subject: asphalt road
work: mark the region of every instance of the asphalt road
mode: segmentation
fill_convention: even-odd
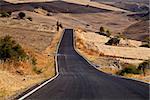
[[[25,99],[28,100],[149,100],[149,84],[144,83],[128,79],[124,79],[112,76],[104,73],[97,70],[86,61],[80,56],[78,55],[74,49],[73,44],[73,30],[71,29],[66,29],[61,43],[58,52],[58,57],[57,61],[58,61],[59,72],[59,76],[55,79]]]

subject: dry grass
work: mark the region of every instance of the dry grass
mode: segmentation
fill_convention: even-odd
[[[32,5],[32,3],[28,3],[22,6],[24,7],[20,8],[17,8],[22,11],[23,9],[28,11],[24,11],[27,15],[32,17],[34,22],[46,23],[49,25],[55,25],[57,20],[58,20],[62,23],[64,27],[74,27],[79,26],[87,30],[94,31],[99,31],[100,26],[103,26],[112,31],[112,33],[116,33],[121,32],[126,28],[137,21],[133,20],[130,20],[126,13],[117,12],[113,11],[109,11],[109,13],[107,10],[97,11],[98,9],[94,7],[89,7],[76,5],[72,3],[66,3],[68,2],[80,2],[79,0],[77,1],[69,0],[65,3],[60,1],[59,0],[56,4],[55,2],[39,3],[40,4],[36,6],[45,10],[39,11],[42,12],[41,14],[30,12],[29,11],[33,11],[33,10],[35,6]],[[65,6],[71,7],[70,12],[71,13],[63,13],[61,12],[66,12],[67,7]],[[42,16],[45,15],[46,12],[48,12],[52,13],[52,16]],[[110,9],[112,8],[106,7],[105,8],[100,5],[98,6],[101,7],[105,9],[109,8]],[[53,11],[57,11],[62,13],[53,13]],[[33,9],[28,10],[27,8],[33,7]],[[12,6],[12,9],[15,9],[15,6]],[[21,2],[25,2],[23,1],[21,0]],[[53,8],[53,6],[55,7],[57,8]],[[15,12],[15,14],[17,13],[19,12]],[[31,0],[30,0],[31,2],[33,1]],[[95,3],[98,4],[100,3]],[[93,6],[95,5],[94,3]],[[86,2],[85,4],[87,4]],[[107,6],[106,4],[105,6]],[[4,9],[6,9],[5,7]],[[117,7],[116,9],[118,9]],[[78,12],[80,13],[77,13]]]
[[[40,74],[35,74],[37,73],[33,70],[33,66],[32,66],[27,63],[22,63],[20,67],[19,65],[17,68],[25,74],[21,75],[17,73],[13,70],[12,69],[13,67],[6,64],[5,65],[0,65],[1,67],[4,66],[6,67],[0,70],[0,84],[1,82],[0,91],[0,98],[3,99],[13,95],[19,92],[23,91],[32,86],[38,83],[42,82],[42,81],[54,76],[55,74],[55,66],[54,54],[56,50],[56,47],[60,37],[61,33],[56,33],[58,34],[54,36],[53,40],[50,45],[49,45],[47,49],[46,49],[40,53],[34,53],[34,51],[29,52],[31,53],[32,52],[34,56],[37,60],[37,64],[36,66],[37,68],[42,70],[42,73]],[[17,66],[13,66],[15,67]],[[53,55],[50,55],[51,54]]]
[[[42,24],[42,25],[39,23],[34,21],[32,22],[25,20],[17,20],[9,18],[0,18],[0,36],[10,35],[11,36],[19,43],[21,44],[27,53],[28,54],[37,59],[37,63],[35,66],[29,62],[21,62],[14,65],[15,64],[10,64],[6,63],[4,64],[0,64],[0,99],[7,99],[13,95],[17,94],[38,83],[42,82],[42,81],[54,76],[55,74],[55,62],[54,58],[56,50],[56,47],[60,38],[61,34],[62,31],[58,32],[55,32],[54,28],[50,28],[53,26],[46,24]],[[39,73],[36,71],[40,70],[41,72]]]
[[[88,5],[99,8],[104,9],[115,11],[125,12],[129,12],[129,11],[117,8],[117,7],[110,6],[105,4],[94,2],[89,1],[91,0],[64,0],[64,1],[77,4]]]
[[[102,56],[118,58],[126,59],[137,60],[144,60],[149,59],[150,55],[150,52],[149,48],[144,48],[138,47],[141,42],[137,41],[129,40],[130,41],[130,45],[129,43],[128,46],[123,47],[113,46],[105,45],[105,43],[110,39],[104,36],[99,35],[95,33],[89,32],[84,32],[78,33],[80,32],[76,31],[77,37],[78,39],[76,44],[80,47],[78,48],[84,48],[84,51],[86,47],[86,52],[91,53],[91,54],[94,53],[99,56],[99,55]],[[137,44],[132,47],[132,46],[134,43]]]
[[[4,0],[11,3],[22,3],[35,2],[42,2],[51,1],[55,1],[53,0]]]
[[[38,9],[34,9],[34,13],[35,12],[42,15],[47,15],[49,13],[47,11],[41,8],[36,8]]]
[[[94,55],[90,55],[86,52],[81,49],[77,49],[82,55],[83,56],[85,57],[91,62],[97,66],[97,69],[103,72],[110,74],[116,74],[117,71],[118,73],[118,69],[115,68],[111,66],[115,60],[115,59],[110,58],[106,57],[98,57]],[[144,76],[140,74],[140,75],[130,74],[126,74],[123,76],[127,78],[136,79],[144,82],[148,82],[149,84],[150,80],[150,70],[147,70],[146,73],[147,73],[146,76]],[[121,62],[124,63],[126,62]],[[131,63],[133,63],[132,61]]]
[[[115,11],[125,12],[129,12],[130,11],[124,10],[119,8],[104,4],[95,2],[90,2],[90,0],[61,0],[66,2],[73,3],[83,5],[88,5],[99,8],[104,9]],[[43,2],[56,1],[54,0],[35,0],[37,1],[33,0],[4,0],[12,3],[23,3],[36,2]]]
[[[101,53],[101,49],[105,49],[105,46],[102,46],[106,41],[108,39],[97,35],[94,34],[96,33],[90,33],[86,34],[84,31],[80,30],[76,34],[76,47],[77,47],[79,52],[90,61],[96,65],[98,70],[108,73],[112,74],[116,74],[116,73],[119,69],[120,68],[116,68],[115,62],[117,61],[120,66],[122,62],[123,63],[128,63],[135,64],[137,65],[143,61],[138,59],[138,56],[142,57],[143,59],[147,59],[146,56],[149,58],[150,57],[149,55],[150,53],[146,53],[146,52],[150,52],[150,50],[146,48],[141,48],[137,47],[131,47],[134,48],[135,55],[132,55],[134,53],[127,52],[129,47],[122,47],[125,49],[123,50],[119,47],[109,46],[108,50],[109,50],[111,53],[109,53],[113,56],[106,56],[106,53],[105,53],[107,50],[105,50],[102,52]],[[149,82],[150,80],[150,73],[148,69],[146,76],[140,75],[129,74],[125,75],[125,77],[132,78],[144,81],[145,82]],[[113,54],[111,48],[113,49],[116,48],[120,49],[120,52],[115,52],[118,53],[122,52],[125,54],[121,56],[123,57],[115,56],[114,55],[114,51]],[[125,56],[130,54],[133,58],[137,57],[137,59],[130,59]],[[101,45],[101,48],[97,49],[99,46],[94,44],[97,44]],[[142,56],[141,56],[136,52],[140,51]],[[134,43],[136,43],[136,41],[131,40],[133,41],[132,45],[134,44],[136,46]],[[91,42],[93,43],[90,43]],[[138,46],[138,43],[137,44]]]

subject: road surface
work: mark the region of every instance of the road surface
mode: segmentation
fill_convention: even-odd
[[[115,77],[104,73],[97,70],[86,61],[80,56],[78,55],[74,49],[73,44],[73,30],[71,29],[66,29],[61,43],[58,52],[58,58],[57,58],[59,70],[59,76],[55,79],[43,87],[26,98],[26,100],[148,100],[149,98],[149,84],[144,83],[132,80]]]

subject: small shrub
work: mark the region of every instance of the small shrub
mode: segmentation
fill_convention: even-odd
[[[10,11],[6,13],[10,14],[8,15],[11,16],[12,14],[12,12]]]
[[[111,38],[110,41],[109,39],[107,43],[104,44],[108,45],[118,45],[120,41],[120,38],[116,37],[113,37],[115,38]]]
[[[150,43],[150,36],[148,36],[144,38],[144,42]]]
[[[150,43],[148,43],[140,45],[140,47],[143,47],[150,48]]]
[[[88,3],[86,6],[87,7],[89,7]]]
[[[145,61],[139,64],[138,69],[142,71],[143,71],[143,72],[145,76],[145,69],[150,69],[150,60],[145,60]]]
[[[106,32],[106,36],[109,37],[110,37],[111,33],[108,29]]]
[[[104,26],[103,28],[101,25],[100,29],[100,33],[101,33],[105,32]]]
[[[116,74],[120,75],[124,76],[122,75],[129,74],[141,74],[142,72],[134,66],[130,66],[128,67],[127,67],[117,72]]]
[[[28,20],[31,21],[33,20],[32,17],[27,17]]]
[[[111,34],[109,30],[105,31],[104,27],[100,27],[100,31],[98,33],[101,35],[105,36],[110,37]]]
[[[41,74],[42,73],[42,69],[40,69],[35,66],[34,65],[33,70],[36,74]]]
[[[37,63],[37,59],[34,57],[33,56],[31,60],[33,65],[36,65]]]
[[[0,12],[0,17],[10,17],[10,14],[7,12],[2,12],[1,14]]]
[[[23,12],[20,12],[18,15],[20,19],[22,19],[27,15]]]
[[[126,39],[126,36],[122,33],[116,33],[118,34],[117,37],[121,38]]]
[[[4,62],[12,60],[17,61],[23,60],[28,56],[26,54],[20,45],[16,43],[16,41],[11,38],[13,37],[8,36],[4,36],[6,37],[0,38],[0,60],[3,60]]]

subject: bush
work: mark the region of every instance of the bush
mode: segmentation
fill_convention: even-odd
[[[115,38],[111,38],[110,41],[109,39],[107,43],[104,44],[108,45],[118,45],[120,41],[120,38],[116,37],[113,37]]]
[[[36,74],[41,74],[42,73],[42,69],[40,69],[35,66],[34,65],[33,70]]]
[[[0,17],[10,17],[11,16],[11,12],[2,12],[1,14],[0,12]]]
[[[6,37],[0,38],[0,60],[3,60],[4,62],[12,60],[18,61],[23,60],[28,56],[26,54],[20,45],[15,42],[17,41],[12,40],[12,37],[8,36],[4,36]]]
[[[142,72],[134,66],[129,66],[131,67],[127,67],[117,72],[116,74],[120,75],[124,76],[122,75],[129,74],[141,74]]]
[[[22,19],[27,15],[23,12],[20,12],[18,15],[20,19]]]
[[[148,43],[140,45],[140,47],[143,47],[150,48],[150,43]]]
[[[37,59],[34,57],[33,56],[31,60],[33,65],[36,65],[37,63]]]
[[[90,7],[89,3],[88,5],[87,3],[86,7]]]
[[[139,64],[138,69],[143,71],[143,72],[145,76],[145,69],[150,69],[150,60],[145,60],[145,61]]]
[[[145,62],[140,63],[138,68],[141,69],[141,68],[145,68],[150,69],[150,59],[148,60],[143,61]]]
[[[32,17],[27,17],[28,20],[32,21]]]
[[[150,43],[150,36],[148,36],[144,38],[144,42]]]
[[[122,33],[116,33],[118,34],[117,37],[121,38],[126,39],[126,36]]]
[[[6,13],[10,14],[8,15],[11,16],[12,14],[12,12],[10,11]]]
[[[111,33],[108,29],[106,32],[106,36],[109,37],[110,37]]]
[[[104,27],[100,27],[100,31],[98,33],[101,35],[105,36],[110,37],[111,34],[109,30],[105,31]]]
[[[101,25],[100,29],[100,33],[101,33],[105,32],[104,26],[103,28]]]

